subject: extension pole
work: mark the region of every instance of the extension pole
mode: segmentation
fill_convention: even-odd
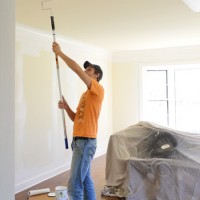
[[[57,73],[58,82],[59,90],[60,100],[63,101],[62,94],[61,86],[60,81],[60,77],[59,66],[58,57],[55,53],[55,59],[56,63]],[[68,142],[67,133],[65,120],[64,109],[62,109],[62,114],[63,126],[64,130],[65,144],[65,148],[68,149]],[[54,21],[54,16],[50,16],[51,20],[51,23],[53,35],[53,42],[56,42],[55,26]]]

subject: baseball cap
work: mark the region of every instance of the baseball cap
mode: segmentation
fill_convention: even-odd
[[[90,63],[89,61],[85,61],[84,65],[83,65],[85,69],[90,66],[91,67],[93,67],[96,71],[97,72],[101,75],[98,77],[98,81],[100,81],[101,80],[103,76],[103,72],[100,66],[99,66],[95,64]]]

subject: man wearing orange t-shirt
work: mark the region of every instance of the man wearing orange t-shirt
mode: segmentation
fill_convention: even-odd
[[[102,79],[103,73],[100,67],[87,61],[84,64],[85,71],[73,60],[63,53],[58,43],[54,42],[52,46],[54,53],[60,57],[67,65],[70,68],[74,71],[87,86],[87,90],[82,95],[79,102],[76,112],[73,112],[64,98],[58,103],[58,107],[65,110],[70,118],[74,122],[73,133],[73,138],[72,145],[73,153],[71,167],[70,176],[68,184],[68,195],[70,200],[96,200],[94,185],[90,174],[90,170],[91,162],[95,153],[96,149],[96,140],[98,128],[98,120],[100,113],[102,103],[104,96],[104,91],[103,87],[98,83]]]

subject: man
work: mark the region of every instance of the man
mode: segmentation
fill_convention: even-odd
[[[87,86],[87,91],[83,93],[80,99],[76,112],[73,112],[64,98],[58,103],[58,107],[65,110],[70,118],[74,122],[73,133],[73,138],[72,145],[73,153],[71,167],[70,176],[68,184],[68,195],[70,200],[95,200],[96,198],[93,181],[90,174],[90,170],[91,162],[95,153],[96,149],[96,141],[98,126],[98,120],[99,116],[104,95],[104,91],[103,87],[98,83],[102,79],[103,73],[101,69],[98,65],[94,65],[87,61],[84,64],[85,71],[84,72],[77,63],[62,52],[60,47],[58,43],[54,42],[52,46],[54,53],[62,59],[67,65],[70,68],[74,71]]]

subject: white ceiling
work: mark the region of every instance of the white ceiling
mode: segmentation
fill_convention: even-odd
[[[168,47],[183,46],[200,45],[200,13],[193,12],[184,4],[182,0],[52,0],[43,3],[45,8],[51,7],[55,19],[56,33],[58,35],[77,40],[114,51],[119,51],[136,50]],[[50,18],[51,10],[43,11],[40,0],[16,0],[16,21],[17,25],[34,28],[33,29],[51,32]]]

